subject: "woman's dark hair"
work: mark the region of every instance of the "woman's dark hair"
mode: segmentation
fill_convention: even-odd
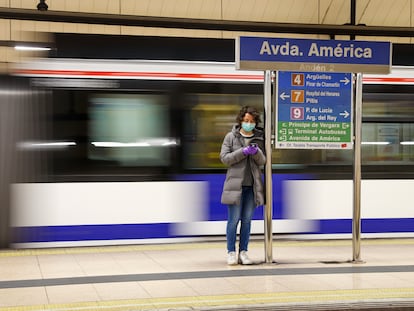
[[[257,126],[261,122],[260,115],[256,108],[255,108],[251,106],[243,106],[239,112],[236,118],[236,120],[240,126],[246,113],[248,113],[253,116],[254,119]]]

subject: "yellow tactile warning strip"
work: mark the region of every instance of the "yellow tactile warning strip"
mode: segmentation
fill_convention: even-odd
[[[198,308],[206,309],[207,307],[256,306],[266,307],[266,305],[275,307],[306,303],[314,305],[321,303],[332,305],[365,301],[366,302],[372,301],[397,302],[402,300],[411,301],[414,305],[414,288],[384,288],[380,289],[341,290],[321,291],[291,292],[285,292],[258,294],[224,295],[216,296],[196,296],[165,298],[154,298],[92,302],[71,303],[63,304],[54,304],[27,306],[0,307],[0,311],[33,311],[44,310],[55,311],[78,310],[84,311],[101,310],[113,311],[130,310],[162,310],[176,308],[191,308],[192,311]]]
[[[158,244],[132,245],[100,246],[74,247],[49,248],[35,249],[14,249],[0,250],[0,257],[34,256],[41,255],[71,254],[86,253],[102,253],[121,252],[144,251],[163,250],[198,249],[223,248],[225,242],[192,242],[190,243]],[[306,240],[297,241],[285,240],[280,240],[278,241],[273,241],[273,247],[289,247],[296,246],[321,247],[344,246],[348,246],[352,245],[352,240]],[[360,242],[364,245],[414,245],[414,239],[367,239]],[[250,247],[259,247],[263,246],[263,242],[255,241],[250,242]]]

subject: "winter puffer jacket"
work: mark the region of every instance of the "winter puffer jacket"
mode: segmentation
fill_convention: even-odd
[[[253,130],[254,136],[251,142],[258,144],[258,152],[252,156],[245,156],[242,151],[244,147],[244,139],[240,132],[240,125],[235,125],[229,133],[225,137],[221,149],[220,156],[221,162],[228,166],[221,199],[221,203],[226,205],[233,204],[239,205],[241,200],[242,184],[245,172],[247,161],[250,161],[250,166],[253,178],[253,187],[256,207],[264,204],[264,189],[261,168],[259,167],[266,163],[266,159],[264,151],[264,133],[262,129],[256,128]]]

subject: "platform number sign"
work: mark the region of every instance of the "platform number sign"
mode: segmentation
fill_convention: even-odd
[[[277,75],[278,87],[278,103],[276,111],[276,148],[309,149],[349,149],[353,147],[351,141],[352,135],[352,73],[326,73],[304,72],[291,72],[279,71]]]

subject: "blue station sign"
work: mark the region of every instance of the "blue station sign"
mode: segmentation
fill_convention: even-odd
[[[290,149],[352,149],[352,104],[353,100],[352,83],[352,73],[290,72],[285,71],[278,71],[276,75],[278,103],[276,111],[276,124],[275,129],[276,147]]]
[[[285,38],[245,37],[243,36],[236,39],[236,68],[246,70],[273,70],[329,72],[344,72],[377,73],[385,74],[390,73],[392,61],[392,47],[390,42],[360,41],[332,40],[295,39]]]

